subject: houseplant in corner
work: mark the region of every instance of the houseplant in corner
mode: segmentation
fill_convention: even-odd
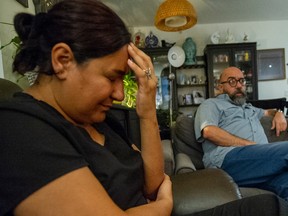
[[[12,38],[10,42],[0,47],[0,50],[11,44],[13,44],[16,48],[16,54],[17,52],[20,47],[21,40],[20,40],[19,36],[14,36],[16,37]]]
[[[136,84],[135,76],[131,70],[124,76],[123,82],[124,88],[124,100],[120,102],[116,101],[114,101],[114,103],[123,105],[124,106],[131,108],[135,108],[136,106],[136,96],[138,89],[137,82]]]
[[[19,50],[21,45],[21,40],[18,35],[17,35],[13,37],[10,42],[0,47],[0,51],[1,50],[8,46],[12,44],[15,48],[15,52],[13,53],[12,58],[14,59],[15,56]],[[29,85],[32,85],[34,82],[36,78],[36,76],[37,74],[33,72],[28,72],[24,75],[21,75],[17,80],[16,82],[18,83],[20,80],[26,77],[29,83]]]

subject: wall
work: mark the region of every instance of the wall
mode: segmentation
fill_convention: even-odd
[[[34,14],[34,5],[32,1],[33,0],[28,0],[29,8],[25,8],[19,3],[15,0],[1,0],[0,3],[0,40],[2,45],[4,45],[10,42],[12,38],[16,35],[13,25],[12,26],[14,16],[18,13],[21,12],[25,12]],[[4,74],[4,77],[14,82],[18,82],[19,85],[24,88],[28,86],[28,84],[27,79],[19,79],[20,77],[19,75],[12,73],[12,68],[13,56],[15,52],[15,48],[13,45],[9,45],[2,50],[2,58]],[[3,23],[7,23],[8,24],[3,24]]]
[[[176,41],[176,44],[181,46],[187,37],[192,37],[197,45],[197,55],[203,55],[203,50],[207,44],[211,43],[210,38],[211,34],[217,31],[219,32],[223,43],[228,29],[234,36],[236,41],[241,42],[243,41],[244,33],[246,33],[250,42],[257,42],[257,49],[285,48],[285,56],[288,56],[288,29],[284,27],[288,26],[288,20],[283,21],[252,22],[234,23],[229,23],[207,24],[197,25],[190,29],[180,32],[164,32],[159,30],[154,27],[148,27],[134,28],[134,34],[139,30],[147,35],[151,32],[158,37],[159,41],[164,40],[171,43]],[[285,66],[286,70],[286,79],[282,80],[268,81],[259,81],[258,85],[259,99],[263,99],[283,97],[288,97],[284,92],[288,92],[288,79],[287,72],[288,74],[287,66]]]
[[[2,52],[0,49],[0,78],[4,78],[4,72],[2,60]],[[0,42],[0,48],[2,46],[1,43],[1,39]]]

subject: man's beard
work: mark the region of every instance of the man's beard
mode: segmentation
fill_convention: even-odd
[[[235,92],[229,95],[232,101],[237,105],[243,105],[246,101],[246,94],[245,92],[240,90],[236,90]],[[237,95],[237,94],[241,93],[241,96]]]

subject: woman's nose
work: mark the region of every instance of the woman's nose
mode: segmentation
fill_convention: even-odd
[[[113,99],[118,100],[116,101],[120,101],[124,100],[124,87],[123,80],[120,80],[114,83],[114,89],[112,95]]]

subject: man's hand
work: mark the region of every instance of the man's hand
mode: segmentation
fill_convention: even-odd
[[[287,121],[283,113],[284,112],[277,111],[274,116],[274,117],[272,121],[272,125],[271,130],[276,129],[276,136],[279,136],[281,132],[286,130],[287,128]]]

